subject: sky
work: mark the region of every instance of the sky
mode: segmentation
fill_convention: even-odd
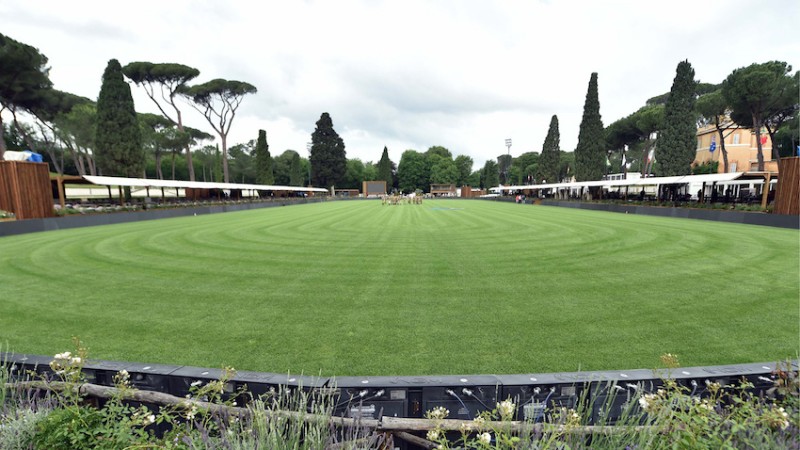
[[[598,0],[279,0],[243,1],[140,0],[136,2],[35,0],[0,2],[0,33],[37,48],[48,57],[54,88],[96,100],[108,60],[181,63],[201,71],[195,83],[221,78],[252,83],[259,92],[245,97],[235,117],[228,140],[229,146],[258,138],[258,129],[265,129],[273,157],[290,148],[307,157],[306,146],[321,114],[327,111],[346,146],[347,157],[377,162],[385,145],[396,164],[405,150],[424,151],[437,144],[455,154],[473,157],[475,171],[487,160],[510,152],[505,139],[511,139],[510,153],[540,152],[553,114],[558,116],[561,150],[574,151],[590,75],[597,71],[602,120],[607,125],[638,110],[651,97],[669,92],[678,62],[689,60],[699,81],[719,84],[732,70],[758,62],[781,60],[800,70],[800,0],[712,0],[698,1]],[[184,104],[185,124],[214,134],[204,117]],[[137,112],[158,112],[141,88],[131,85]]]

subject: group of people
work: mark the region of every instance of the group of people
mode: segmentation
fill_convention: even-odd
[[[399,205],[403,203],[412,204],[422,204],[423,197],[413,193],[408,195],[385,195],[381,196],[382,205]]]

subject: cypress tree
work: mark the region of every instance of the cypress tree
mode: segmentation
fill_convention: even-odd
[[[553,115],[550,123],[548,132],[546,136],[538,163],[538,179],[547,181],[549,183],[554,183],[558,182],[558,174],[560,162],[560,137],[558,120],[557,115]]]
[[[289,186],[302,186],[303,176],[300,157],[298,153],[294,152],[291,157],[289,175]]]
[[[258,184],[271,185],[275,183],[275,179],[272,159],[268,149],[268,145],[265,130],[259,130],[259,134],[254,152],[255,153],[256,175],[256,181]]]
[[[124,81],[120,63],[115,59],[111,59],[105,70],[96,108],[96,133],[95,144],[96,162],[103,175],[110,176],[139,177],[143,173],[145,162],[145,154],[142,143],[141,133],[129,85]]]
[[[338,183],[343,179],[346,172],[346,159],[345,144],[334,129],[330,115],[325,111],[316,123],[316,128],[312,135],[312,145],[310,155],[310,161],[313,181],[315,185],[327,188]]]
[[[604,130],[600,113],[598,90],[597,73],[592,73],[589,84],[585,102],[583,116],[579,131],[578,143],[575,152],[575,176],[577,181],[587,181],[600,180],[605,172],[606,166],[605,139]]]
[[[393,186],[392,162],[389,158],[388,151],[387,147],[384,147],[383,152],[381,158],[378,163],[377,168],[377,181],[386,181],[386,186],[387,192],[390,192]]]
[[[674,81],[665,106],[665,112],[664,127],[657,141],[657,156],[660,176],[674,176],[691,174],[691,164],[694,160],[696,153],[696,123],[694,109],[695,102],[696,82],[694,78],[695,73],[690,63],[685,60],[678,64]]]

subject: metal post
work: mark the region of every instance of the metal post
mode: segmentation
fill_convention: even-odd
[[[506,184],[510,184],[509,180],[511,161],[510,154],[510,150],[512,143],[512,138],[508,138],[504,140],[508,150],[507,157],[508,155],[508,164],[506,168],[505,175],[505,180],[504,180]]]

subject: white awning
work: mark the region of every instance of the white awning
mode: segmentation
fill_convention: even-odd
[[[604,180],[564,183],[552,183],[544,184],[501,186],[490,188],[490,191],[495,192],[542,189],[565,189],[587,187],[611,187],[634,186],[650,186],[670,184],[710,183],[730,181],[735,180],[743,175],[743,172],[736,172],[732,173],[726,173],[662,177],[652,177],[632,179],[616,180]]]
[[[244,190],[283,191],[300,192],[329,192],[327,189],[321,188],[293,186],[245,184],[231,183],[201,182],[133,178],[98,176],[83,176],[85,180],[95,185],[114,186],[137,187],[190,189],[211,189]]]

